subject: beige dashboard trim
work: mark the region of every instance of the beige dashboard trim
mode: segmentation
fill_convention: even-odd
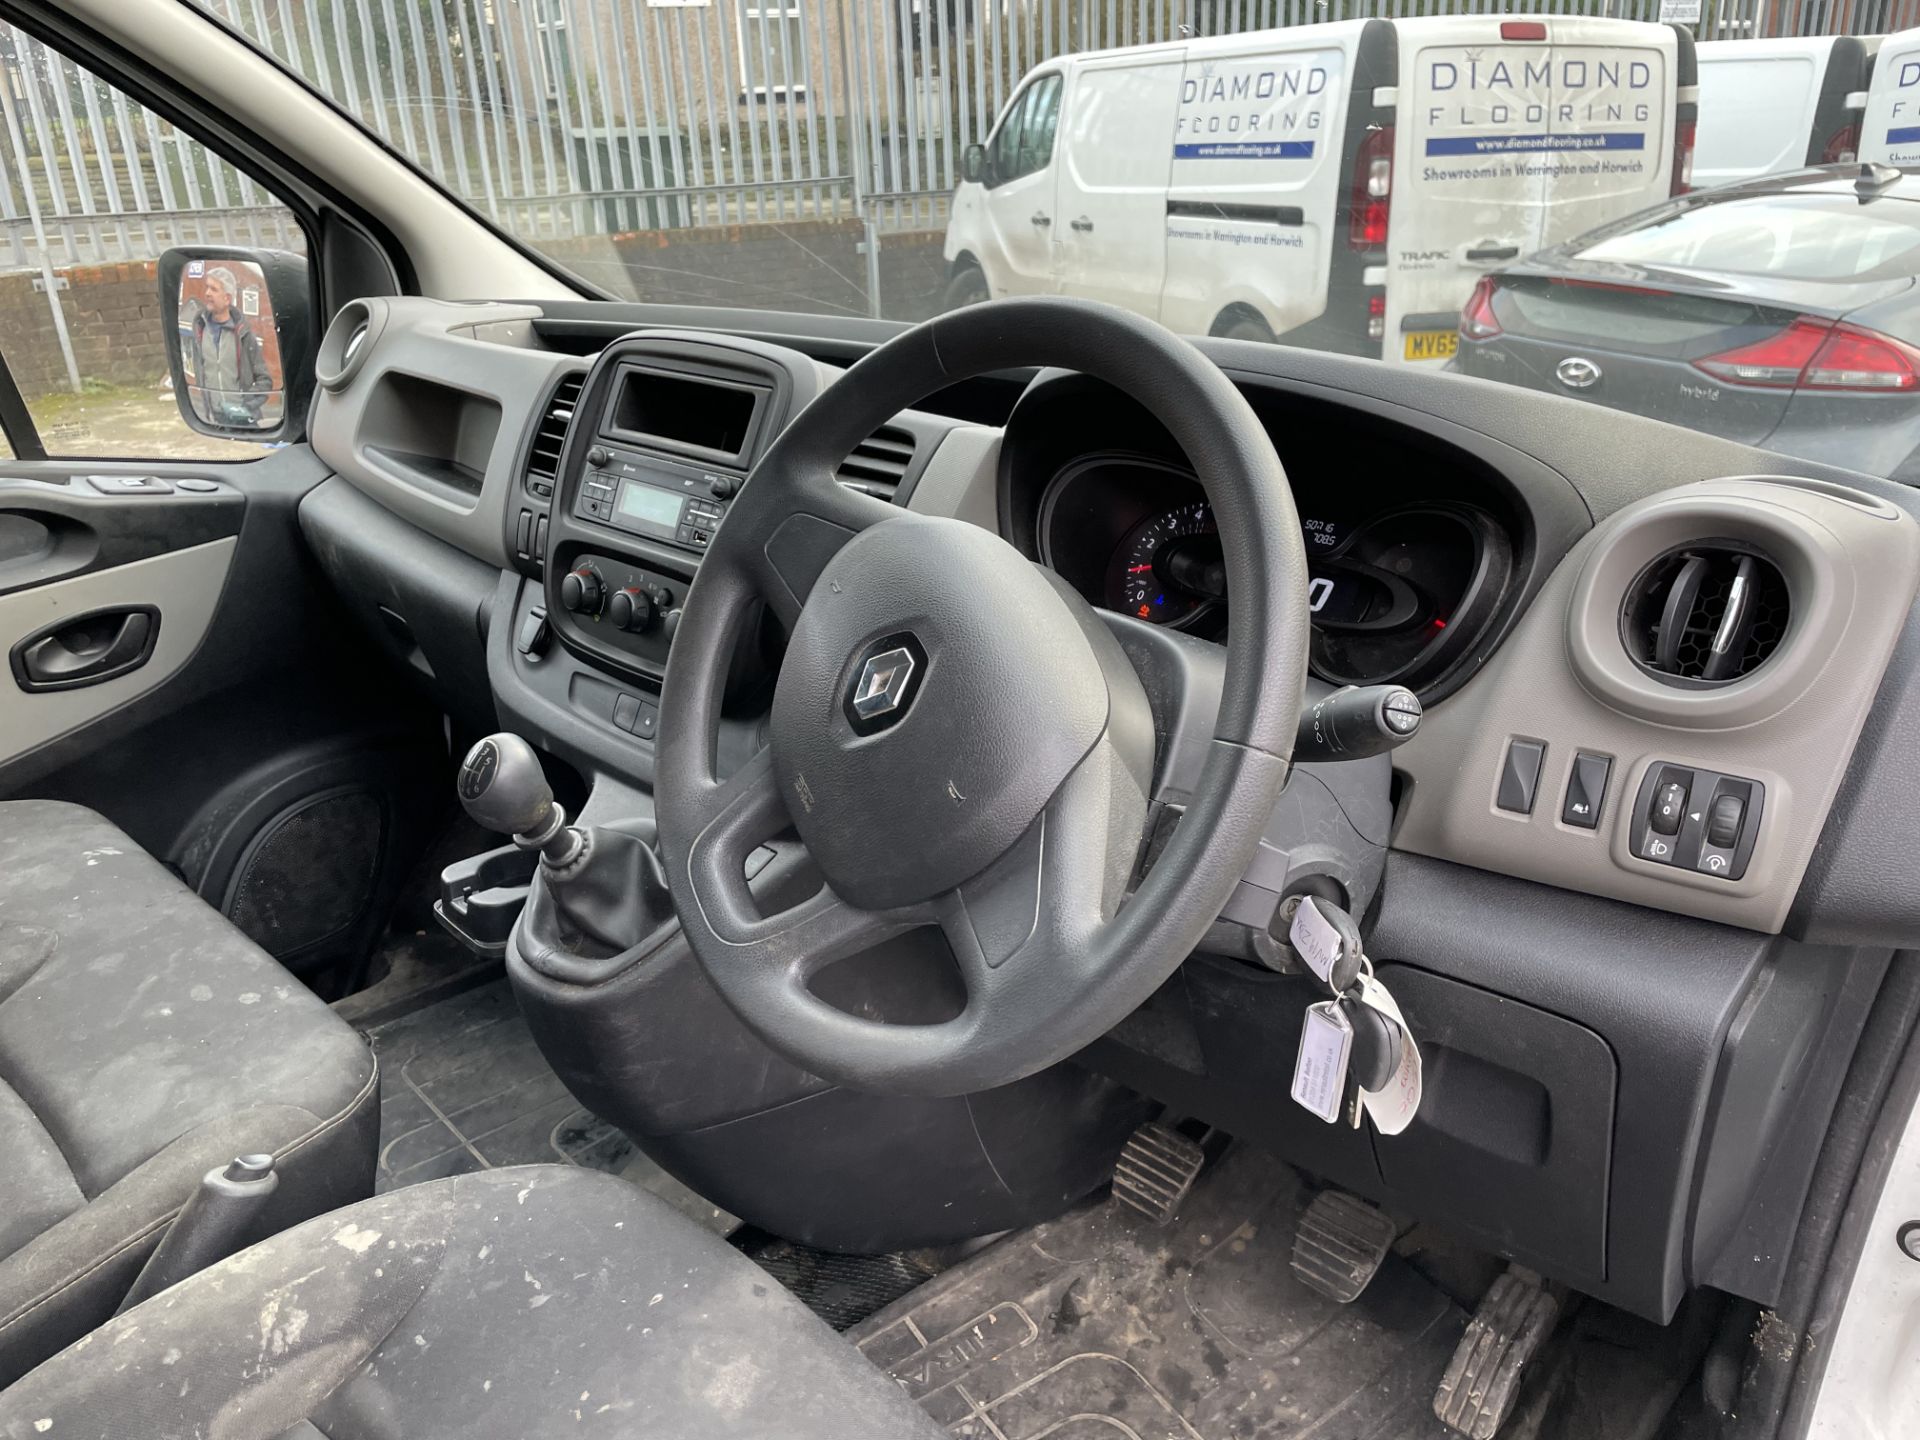
[[[1395,754],[1396,767],[1411,781],[1392,842],[1396,848],[1575,890],[1770,933],[1782,929],[1920,582],[1920,524],[1892,507],[1854,503],[1835,487],[1758,477],[1712,481],[1656,495],[1615,512],[1565,558],[1485,669],[1456,695],[1430,708],[1416,738]],[[1797,553],[1783,568],[1800,582],[1787,638],[1776,656],[1751,677],[1717,692],[1669,691],[1654,680],[1630,681],[1618,631],[1618,579],[1635,571],[1634,546],[1721,537],[1735,523],[1791,541]],[[1746,874],[1737,882],[1658,865],[1628,853],[1629,812],[1644,773],[1660,760],[1761,780],[1767,787],[1761,832]],[[1597,831],[1562,824],[1561,805],[1576,751],[1606,754],[1614,761]],[[1515,736],[1546,742],[1547,749],[1534,808],[1526,817],[1498,809],[1495,800],[1505,749]]]
[[[118,678],[75,690],[28,694],[18,688],[9,668],[0,681],[0,758],[11,759],[101,717],[156,688],[184,666],[204,640],[226,582],[237,540],[230,537],[0,597],[0,639],[8,651],[17,640],[64,617],[117,606],[151,605],[159,611],[160,625],[152,656],[140,669]]]

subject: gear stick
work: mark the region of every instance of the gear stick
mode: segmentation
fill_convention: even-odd
[[[558,974],[580,956],[599,958],[626,951],[676,919],[663,872],[649,842],[653,831],[649,820],[586,828],[568,825],[563,808],[555,801],[534,749],[520,736],[502,732],[476,742],[463,762],[457,781],[458,796],[470,817],[485,828],[509,834],[517,846],[539,852],[540,878],[521,920],[519,941],[523,955],[539,968]]]
[[[583,832],[566,824],[564,809],[555,801],[534,749],[519,736],[504,732],[483,739],[470,748],[457,781],[460,801],[472,820],[487,829],[509,834],[517,846],[539,851],[544,867],[564,868],[575,860],[587,840]]]

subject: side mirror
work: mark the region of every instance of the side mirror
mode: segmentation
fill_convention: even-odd
[[[183,420],[192,430],[219,437],[267,443],[300,439],[312,386],[313,333],[308,262],[305,256],[285,252],[208,246],[165,250],[157,266],[161,318],[166,333],[172,391]]]
[[[971,143],[963,151],[961,171],[964,180],[970,183],[983,183],[986,173],[986,151],[984,145],[977,143]]]

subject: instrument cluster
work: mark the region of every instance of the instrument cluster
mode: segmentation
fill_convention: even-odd
[[[1335,684],[1401,683],[1417,689],[1442,675],[1494,617],[1512,572],[1511,547],[1504,529],[1476,506],[1447,500],[1413,501],[1372,508],[1361,494],[1333,494],[1295,479],[1295,492],[1309,564],[1309,607],[1313,620],[1311,666],[1319,677]],[[1231,610],[1218,526],[1203,489],[1189,469],[1151,456],[1113,452],[1080,457],[1060,469],[1042,493],[1036,535],[1041,559],[1097,606],[1215,640],[1226,638]]]

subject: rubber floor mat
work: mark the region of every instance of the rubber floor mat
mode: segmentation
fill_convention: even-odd
[[[917,1288],[942,1271],[941,1260],[933,1252],[919,1251],[869,1255],[839,1253],[815,1249],[748,1227],[732,1236],[733,1243],[834,1329],[843,1331]]]
[[[1391,1254],[1365,1293],[1352,1305],[1340,1306],[1301,1285],[1290,1269],[1294,1228],[1311,1192],[1296,1171],[1261,1153],[1239,1145],[1200,1181],[1176,1220],[1163,1228],[1110,1199],[1009,1237],[948,1271],[850,1331],[850,1338],[956,1436],[972,1440],[1265,1440],[1440,1440],[1448,1434],[1431,1413],[1431,1395],[1466,1324],[1467,1313],[1398,1256]]]

